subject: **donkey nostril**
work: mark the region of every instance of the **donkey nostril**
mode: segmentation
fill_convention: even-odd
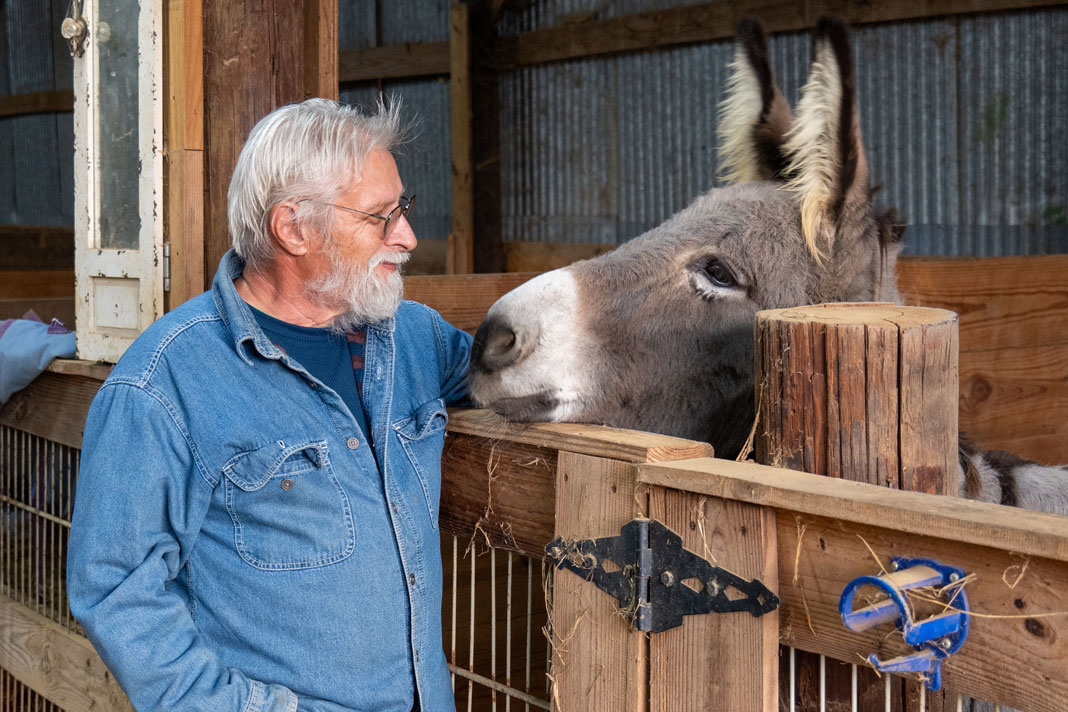
[[[489,372],[499,370],[512,364],[520,358],[521,351],[517,332],[504,319],[489,317],[481,324],[475,336],[472,354],[473,365]]]

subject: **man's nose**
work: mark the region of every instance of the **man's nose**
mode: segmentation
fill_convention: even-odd
[[[411,251],[417,246],[417,239],[406,216],[402,215],[396,219],[396,223],[389,231],[386,236],[385,241],[385,246],[400,248],[406,251]]]

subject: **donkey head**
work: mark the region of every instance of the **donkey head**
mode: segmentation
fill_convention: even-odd
[[[892,273],[899,248],[889,215],[875,215],[858,121],[848,31],[840,21],[824,19],[815,32],[812,69],[794,117],[773,80],[763,26],[756,20],[742,21],[720,119],[720,152],[728,187],[712,189],[663,224],[603,256],[541,275],[504,296],[493,306],[476,334],[469,381],[475,401],[510,419],[598,423],[710,441],[722,457],[738,452],[749,432],[753,416],[753,321],[758,310],[832,301],[898,301]]]

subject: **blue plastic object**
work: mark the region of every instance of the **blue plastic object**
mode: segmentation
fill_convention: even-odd
[[[846,628],[854,632],[862,632],[892,621],[917,652],[881,662],[874,653],[868,656],[868,662],[881,672],[918,674],[930,691],[941,688],[940,663],[963,646],[968,630],[968,603],[963,587],[954,587],[946,601],[947,610],[924,620],[913,620],[913,608],[906,599],[905,591],[925,587],[942,589],[963,578],[965,574],[962,569],[944,565],[930,559],[894,557],[891,561],[892,572],[878,576],[860,576],[849,583],[843,591],[839,604],[839,610]],[[854,611],[853,604],[857,591],[864,586],[873,586],[889,597]]]

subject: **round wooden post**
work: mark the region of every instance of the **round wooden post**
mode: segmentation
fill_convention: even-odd
[[[758,416],[755,441],[756,460],[760,463],[897,488],[939,494],[957,494],[958,356],[957,314],[947,310],[886,304],[828,304],[759,312],[756,319],[755,376]],[[812,709],[820,687],[818,657],[799,654],[797,678],[803,710]],[[882,709],[883,683],[870,669],[858,669],[859,709]],[[849,666],[827,664],[827,700],[844,701],[847,710],[852,689]],[[895,692],[895,710],[917,709],[906,696],[902,701]],[[941,710],[941,706],[929,696],[927,710]]]

